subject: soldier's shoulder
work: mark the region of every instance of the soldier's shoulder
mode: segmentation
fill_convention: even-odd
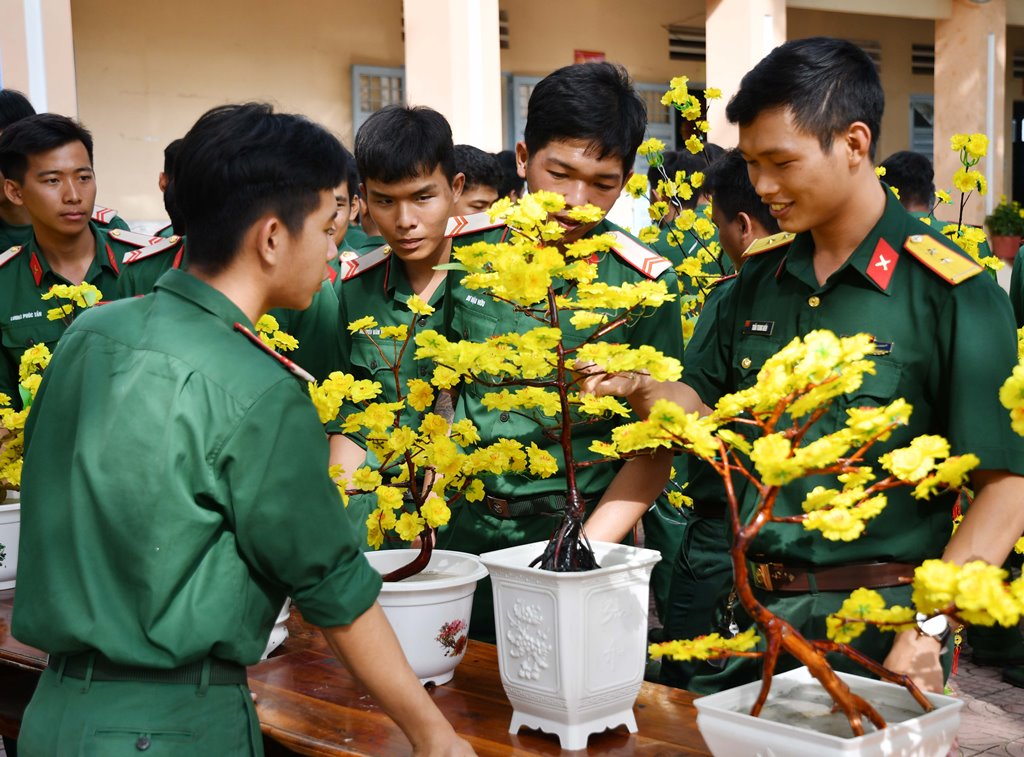
[[[921,233],[913,233],[907,236],[903,242],[903,248],[910,256],[938,278],[950,285],[955,286],[976,276],[984,271],[984,267],[971,258],[950,240],[938,233],[924,228]]]
[[[0,254],[0,269],[2,269],[19,256],[26,247],[23,245],[15,245],[8,248],[1,253]]]
[[[449,218],[445,232],[446,238],[462,238],[506,228],[505,222],[492,220],[489,214],[485,212],[464,216],[453,216]]]
[[[184,247],[184,237],[173,235],[166,237],[152,237],[143,244],[125,252],[121,262],[126,265],[133,265],[145,260],[152,259],[156,256],[167,253],[177,252]]]
[[[795,234],[788,232],[779,232],[769,236],[758,239],[751,243],[749,247],[745,250],[742,256],[745,259],[757,256],[772,251],[780,251],[785,249],[792,243],[796,236]]]
[[[340,260],[340,276],[339,281],[343,283],[357,278],[371,271],[379,268],[391,255],[391,247],[386,244],[361,255],[350,257]]]
[[[610,250],[619,260],[648,279],[657,279],[673,269],[673,265],[671,261],[646,245],[622,228],[611,222],[606,220],[595,231],[610,235],[614,240]]]

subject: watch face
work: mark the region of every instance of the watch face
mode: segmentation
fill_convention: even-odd
[[[931,618],[918,621],[918,626],[922,633],[934,637],[939,637],[948,631],[948,623],[945,615],[939,615]]]

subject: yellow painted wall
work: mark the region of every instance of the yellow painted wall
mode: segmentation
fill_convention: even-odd
[[[673,61],[669,58],[667,25],[704,27],[705,0],[631,0],[627,3],[617,0],[501,0],[499,8],[508,14],[510,48],[501,52],[502,71],[525,75],[543,75],[572,62],[575,49],[605,52],[608,60],[626,65],[635,80],[649,82],[666,82],[674,76],[684,75],[703,83],[704,62]]]
[[[165,216],[156,186],[164,145],[184,133],[201,113],[218,104],[249,100],[269,100],[282,110],[301,112],[329,127],[351,148],[351,65],[356,64],[393,66],[402,64],[401,0],[373,0],[371,14],[366,5],[325,0],[306,0],[288,5],[268,0],[136,0],[71,0],[80,119],[94,133],[100,202],[116,207],[126,219],[157,219]]]
[[[789,8],[787,15],[787,36],[791,39],[820,35],[830,35],[848,39],[879,41],[882,47],[881,74],[886,103],[877,155],[879,161],[895,151],[907,149],[909,142],[909,95],[914,94],[933,94],[933,80],[931,76],[913,75],[911,71],[912,44],[934,44],[934,21],[897,18],[883,18],[854,14],[804,10]]]

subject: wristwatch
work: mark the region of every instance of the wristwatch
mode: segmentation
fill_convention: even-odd
[[[939,642],[941,649],[941,653],[945,653],[948,647],[949,638],[951,633],[951,628],[946,616],[941,614],[933,617],[929,617],[922,613],[917,613],[916,618],[918,635],[932,638]]]

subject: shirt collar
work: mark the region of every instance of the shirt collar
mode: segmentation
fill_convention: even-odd
[[[105,235],[95,223],[90,221],[89,226],[95,245],[95,255],[84,278],[84,282],[92,282],[98,274],[101,268],[106,268],[116,276],[119,271],[114,258],[114,254]],[[64,278],[53,272],[52,268],[40,250],[34,233],[28,243],[26,250],[29,254],[29,267],[37,286],[42,286],[48,276],[57,282],[65,282]],[[81,282],[67,282],[74,284]]]
[[[389,300],[394,300],[404,305],[413,294],[412,288],[401,260],[398,256],[391,252],[384,264],[385,268],[384,289]],[[429,298],[428,305],[435,306],[445,292],[446,279],[442,279]]]
[[[223,293],[188,272],[177,269],[168,269],[157,281],[153,289],[169,292],[202,308],[232,327],[237,322],[252,330],[254,326],[248,317]]]
[[[851,271],[864,278],[875,288],[886,295],[890,294],[887,284],[899,260],[899,244],[894,244],[888,240],[901,240],[910,234],[908,227],[909,223],[919,224],[904,208],[884,183],[886,198],[886,203],[882,216],[841,267],[829,278],[833,281]],[[813,266],[814,241],[810,232],[802,232],[796,235],[776,273],[777,278],[785,272],[797,278],[815,290],[822,288],[818,285]]]

